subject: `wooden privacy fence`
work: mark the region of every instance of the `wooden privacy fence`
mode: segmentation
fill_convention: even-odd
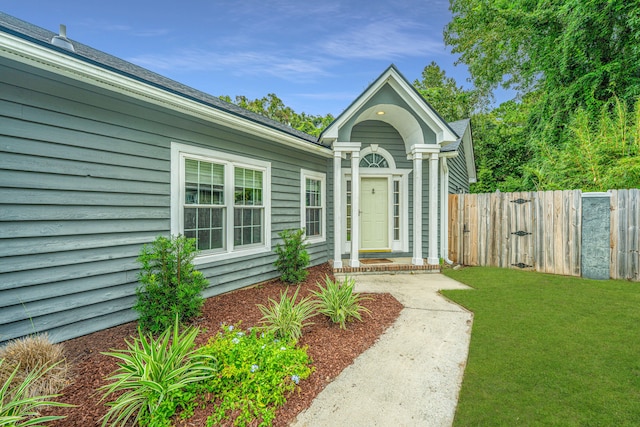
[[[575,190],[563,191],[478,194],[455,194],[449,196],[449,259],[463,265],[529,269],[549,273],[576,276],[583,276],[583,262],[587,266],[593,253],[590,249],[583,253],[583,240],[588,247],[590,235],[583,235],[583,222],[590,221],[595,214],[603,217],[602,213],[583,211],[583,198],[591,194]],[[640,189],[627,190],[613,190],[599,194],[610,199],[609,218],[604,217],[610,233],[610,243],[605,242],[605,249],[609,248],[609,253],[604,255],[609,261],[609,278],[640,281],[639,235],[640,231]],[[592,209],[590,204],[585,204],[585,209]]]

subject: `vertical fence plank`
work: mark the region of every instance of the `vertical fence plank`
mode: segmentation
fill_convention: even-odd
[[[627,277],[628,267],[627,269],[628,237],[626,232],[628,225],[628,191],[624,190],[618,190],[618,197],[617,209],[618,215],[618,244],[617,277],[622,279]]]
[[[639,239],[639,235],[640,231],[638,222],[640,217],[640,201],[639,196],[640,190],[636,189],[628,190],[629,195],[628,200],[628,231],[627,235],[629,239],[628,250],[628,270],[626,278],[632,280],[637,280],[640,274]]]
[[[571,214],[570,233],[572,237],[571,240],[571,264],[572,268],[570,274],[577,276],[581,276],[581,247],[582,225],[581,219],[582,217],[582,199],[580,190],[573,190],[571,193],[572,200],[571,207]]]
[[[611,215],[610,218],[610,247],[611,251],[610,274],[611,279],[617,279],[619,278],[617,266],[618,254],[618,239],[620,238],[618,230],[618,221],[619,219],[617,206],[618,190],[610,190],[611,197],[610,202]]]
[[[448,253],[447,255],[448,259],[456,263],[458,262],[457,251],[456,245],[458,240],[457,233],[458,235],[458,223],[459,225],[458,217],[457,202],[458,194],[449,194],[447,199],[448,219],[448,234],[447,238],[448,246]]]
[[[535,253],[534,257],[535,259],[534,268],[538,271],[545,271],[544,232],[544,208],[543,210],[544,202],[544,194],[541,192],[535,192],[533,196],[535,224],[534,249]]]

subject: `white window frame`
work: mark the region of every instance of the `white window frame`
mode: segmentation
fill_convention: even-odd
[[[306,180],[309,179],[320,181],[321,189],[321,234],[316,236],[306,236],[306,241],[309,243],[318,243],[326,241],[326,174],[319,172],[309,170],[301,169],[300,174],[301,178],[300,191],[300,222],[301,228],[306,228]]]
[[[172,142],[171,147],[171,235],[183,234],[184,228],[185,171],[185,159],[190,158],[224,165],[225,185],[224,189],[225,211],[225,244],[223,249],[203,251],[194,260],[194,265],[203,264],[223,260],[271,252],[271,163],[264,161],[205,148]],[[253,169],[263,172],[263,207],[264,211],[263,224],[263,242],[259,244],[234,247],[234,167]]]

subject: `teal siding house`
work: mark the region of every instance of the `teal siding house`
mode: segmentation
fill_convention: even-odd
[[[211,283],[203,295],[209,297],[276,277],[274,248],[283,229],[305,228],[313,266],[330,261],[335,269],[360,267],[361,259],[369,257],[410,257],[412,265],[435,264],[447,256],[447,193],[466,192],[476,177],[469,120],[447,124],[392,65],[386,70],[317,138],[240,108],[55,33],[0,13],[0,343],[37,332],[47,332],[54,341],[61,341],[134,320],[133,306],[139,268],[136,259],[142,245],[160,235],[181,234],[196,238],[200,253],[195,262]]]

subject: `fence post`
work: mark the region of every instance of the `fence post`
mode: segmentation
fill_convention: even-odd
[[[582,236],[581,267],[582,277],[593,279],[605,280],[610,278],[610,193],[582,193]]]

